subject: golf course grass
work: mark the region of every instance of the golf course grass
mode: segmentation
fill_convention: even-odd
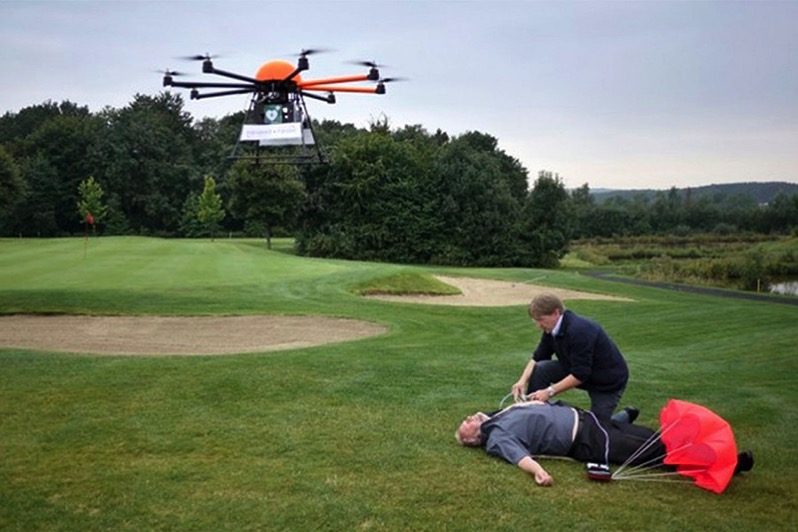
[[[798,457],[792,450],[798,438],[798,306],[724,298],[603,281],[565,270],[436,268],[304,258],[289,253],[290,241],[277,241],[272,251],[256,240],[166,240],[133,236],[84,239],[0,239],[0,315],[179,316],[279,316],[344,318],[383,326],[385,332],[356,340],[296,349],[217,355],[167,356],[156,352],[135,357],[0,347],[0,530],[525,530],[794,530],[798,509]],[[734,478],[725,492],[718,496],[686,482],[588,481],[581,464],[563,460],[545,460],[555,485],[541,489],[520,469],[455,443],[454,431],[465,414],[497,407],[521,372],[539,336],[523,305],[478,307],[389,302],[360,296],[370,288],[391,293],[401,279],[401,291],[436,292],[433,274],[523,282],[621,297],[632,301],[566,300],[567,307],[599,321],[616,341],[630,364],[631,378],[623,403],[641,407],[640,423],[657,427],[659,411],[671,397],[706,405],[731,423],[740,449],[752,448],[757,459],[754,471]],[[586,393],[570,390],[561,399],[586,408]]]

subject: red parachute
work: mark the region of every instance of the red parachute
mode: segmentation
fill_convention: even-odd
[[[724,490],[732,478],[737,462],[737,451],[735,439],[730,424],[706,407],[672,398],[662,410],[660,416],[660,437],[667,451],[664,463],[676,466],[676,470],[681,475],[694,478],[697,486],[719,494]]]

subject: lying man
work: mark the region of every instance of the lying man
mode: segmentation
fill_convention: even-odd
[[[491,416],[480,412],[467,417],[461,424],[456,434],[457,441],[464,446],[482,446],[487,452],[519,467],[533,476],[539,486],[551,486],[552,478],[532,456],[548,456],[569,457],[582,462],[604,464],[623,464],[636,454],[645,443],[651,441],[656,433],[653,429],[615,420],[599,420],[593,413],[572,407],[563,403],[546,403],[538,401],[528,401],[514,404]],[[650,446],[634,457],[631,464],[661,465],[666,453],[665,448],[660,439],[656,438]],[[739,454],[738,471],[750,470],[754,461],[749,452]]]

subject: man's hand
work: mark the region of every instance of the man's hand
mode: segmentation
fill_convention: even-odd
[[[526,382],[520,380],[512,386],[511,391],[515,400],[518,401],[519,399],[524,397],[524,390],[526,386]]]
[[[525,399],[525,393],[526,387],[534,369],[536,362],[532,357],[527,364],[524,370],[516,383],[512,386],[511,390],[515,400],[518,402],[519,398]]]
[[[519,461],[517,465],[522,469],[532,475],[537,485],[542,486],[551,486],[553,482],[552,478],[539,463],[527,455]]]
[[[551,486],[553,484],[553,480],[551,476],[542,468],[541,468],[539,472],[535,473],[534,478],[537,485],[547,487]]]
[[[548,391],[544,389],[545,390],[537,390],[533,392],[528,396],[528,400],[532,400],[545,402],[549,400],[551,396],[549,395]]]

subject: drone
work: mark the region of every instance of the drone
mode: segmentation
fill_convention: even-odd
[[[378,64],[373,61],[356,61],[350,63],[369,68],[366,73],[317,79],[303,79],[301,74],[310,68],[308,56],[326,50],[316,49],[304,49],[299,53],[296,65],[284,60],[274,60],[264,63],[257,71],[254,77],[247,76],[215,68],[213,61],[215,57],[209,54],[189,56],[182,59],[202,62],[202,73],[219,76],[232,80],[223,82],[175,81],[176,77],[185,75],[179,71],[163,70],[163,86],[190,89],[190,98],[196,100],[234,95],[252,94],[239,138],[231,158],[244,158],[235,154],[240,142],[255,143],[258,148],[254,157],[260,159],[259,148],[265,146],[301,146],[300,156],[292,155],[285,161],[279,157],[269,157],[271,162],[324,162],[315,138],[304,98],[316,99],[331,104],[336,103],[336,93],[386,94],[385,84],[401,78],[381,78]],[[315,157],[308,152],[308,146],[316,146]],[[363,82],[370,83],[370,86],[354,85]]]

